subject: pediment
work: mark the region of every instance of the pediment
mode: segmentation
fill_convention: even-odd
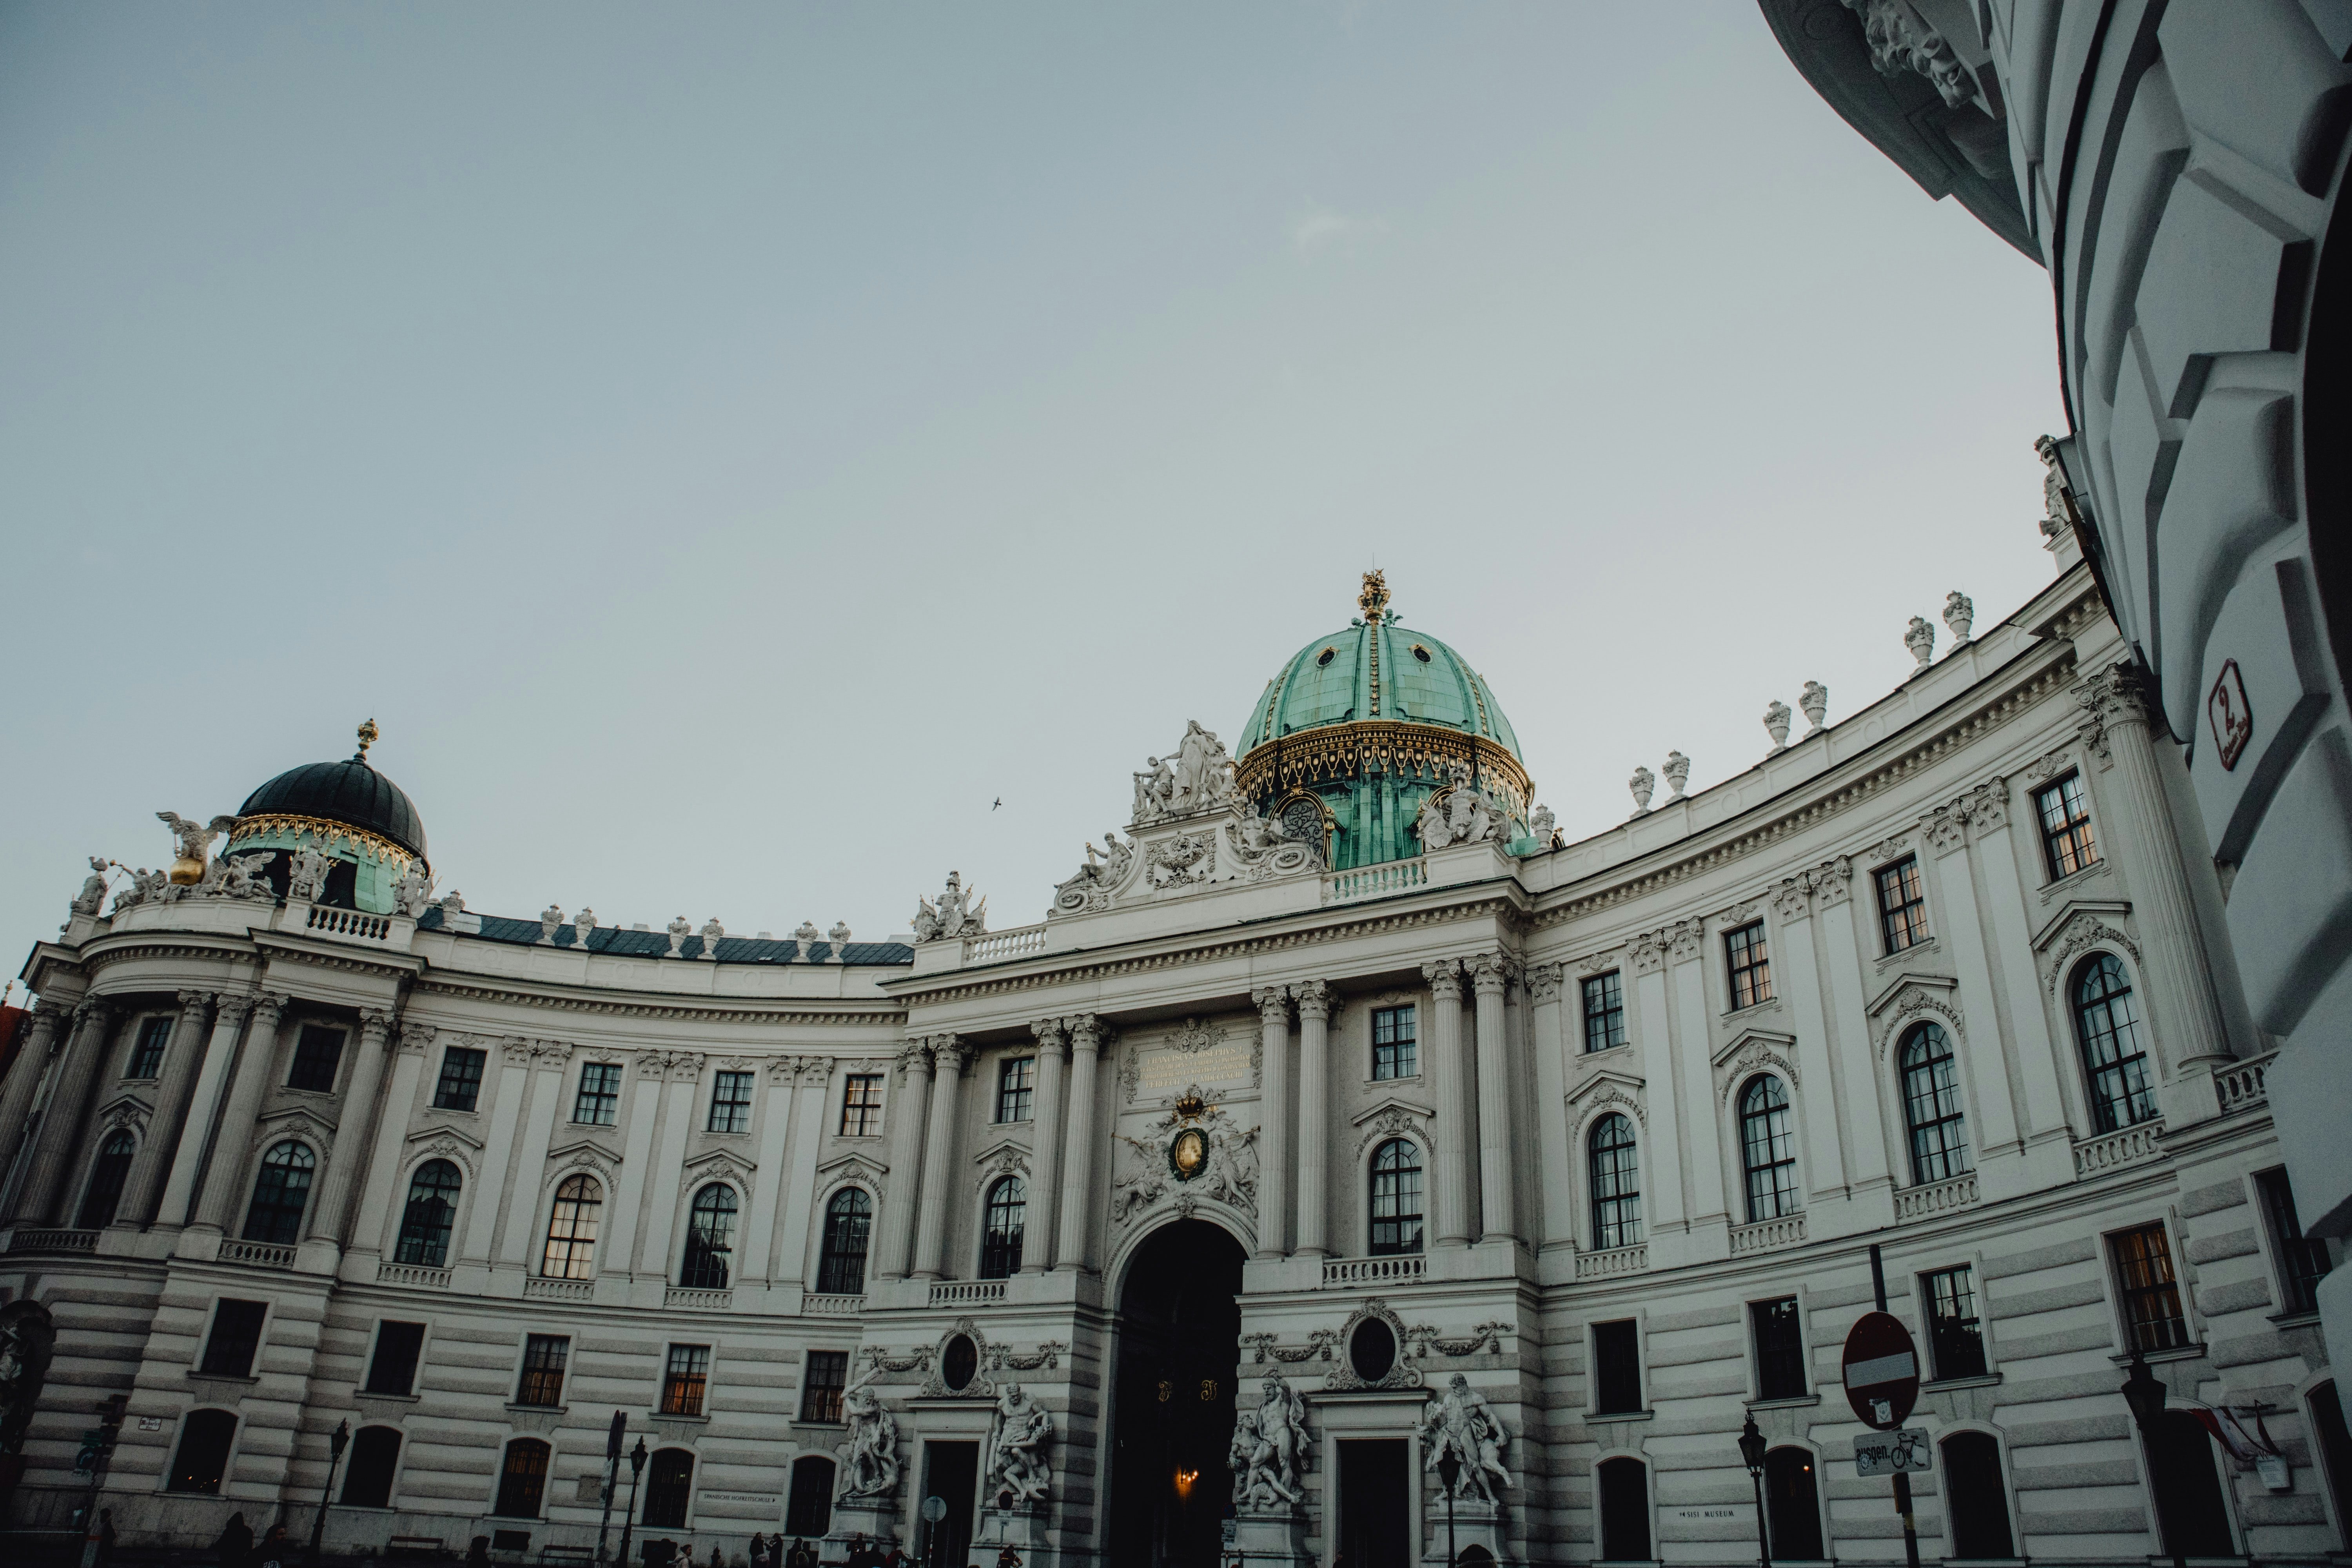
[[[1640,1075],[1610,1068],[1591,1073],[1566,1095],[1566,1104],[1573,1108],[1606,1090],[1615,1090],[1626,1095],[1639,1095],[1644,1090],[1645,1079]]]
[[[450,1140],[478,1153],[485,1147],[482,1140],[456,1126],[443,1124],[425,1126],[409,1134],[405,1142],[414,1144],[437,1139]]]
[[[1749,1027],[1741,1030],[1711,1056],[1711,1065],[1718,1067],[1751,1046],[1761,1051],[1770,1052],[1785,1059],[1792,1056],[1796,1041],[1796,1036],[1783,1032]]]
[[[830,1181],[838,1173],[863,1173],[877,1180],[887,1173],[887,1163],[860,1152],[851,1152],[821,1163],[815,1168],[819,1176]]]
[[[302,1105],[280,1106],[256,1118],[256,1129],[268,1129],[278,1134],[300,1134],[324,1138],[331,1138],[336,1127],[336,1122],[321,1113],[319,1108]]]
[[[2068,925],[2079,917],[2085,916],[2101,922],[2126,918],[2131,913],[2132,905],[2126,900],[2069,900],[2033,936],[2031,944],[2036,952],[2044,952],[2062,935]]]
[[[1865,1015],[1874,1017],[1894,1002],[1906,986],[1916,986],[1931,992],[1957,990],[1957,981],[1954,977],[1906,971],[1895,975],[1865,1005]]]
[[[1433,1108],[1396,1096],[1391,1096],[1383,1099],[1351,1117],[1351,1125],[1360,1126],[1376,1118],[1391,1111],[1402,1111],[1408,1115],[1423,1120],[1433,1119],[1436,1114]]]
[[[757,1169],[756,1163],[731,1148],[719,1148],[684,1162],[681,1167],[684,1171],[707,1175],[729,1175],[740,1178],[748,1176]]]
[[[121,1123],[133,1121],[143,1123],[152,1113],[151,1106],[139,1096],[124,1093],[116,1096],[99,1108],[91,1117],[94,1123]]]
[[[1018,1160],[1024,1165],[1031,1153],[1030,1145],[1026,1141],[1009,1137],[1002,1137],[990,1143],[972,1156],[972,1164],[982,1165]]]
[[[624,1157],[619,1151],[593,1139],[577,1138],[564,1144],[550,1149],[548,1158],[551,1163],[583,1158],[592,1158],[613,1164],[621,1163]],[[464,1137],[457,1129],[439,1130],[451,1137]],[[474,1146],[478,1148],[481,1145],[477,1142]]]

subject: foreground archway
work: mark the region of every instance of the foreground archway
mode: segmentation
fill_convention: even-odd
[[[1151,1234],[1135,1253],[1120,1293],[1107,1561],[1134,1568],[1214,1568],[1220,1561],[1221,1525],[1232,1490],[1227,1458],[1234,1426],[1244,1250],[1225,1230],[1199,1220],[1178,1220]]]

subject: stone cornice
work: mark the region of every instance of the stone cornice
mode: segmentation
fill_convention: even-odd
[[[737,1008],[701,1001],[644,999],[623,994],[586,994],[525,989],[509,984],[464,982],[429,975],[416,983],[412,999],[433,997],[499,1004],[607,1016],[640,1017],[678,1021],[774,1026],[857,1026],[897,1030],[905,1025],[903,1009],[875,1010],[871,1004],[860,1003],[840,1011],[784,1010],[759,1005],[755,1000]]]
[[[1929,734],[1869,767],[1851,762],[1852,774],[1803,804],[1790,807],[1776,798],[1744,811],[1738,817],[1641,857],[1632,866],[1648,862],[1652,868],[1589,892],[1560,891],[1548,896],[1530,919],[1537,930],[1551,928],[1673,887],[1745,858],[1852,810],[2012,721],[2020,713],[2069,689],[2075,668],[2073,649],[2067,646],[2000,695],[1934,727]],[[1581,880],[1589,883],[1612,875],[1604,870]],[[1796,786],[1790,793],[1805,791],[1816,779]]]

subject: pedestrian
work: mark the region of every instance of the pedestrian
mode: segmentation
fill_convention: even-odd
[[[467,1568],[489,1568],[488,1549],[490,1539],[488,1535],[478,1535],[471,1538],[466,1561]]]
[[[995,1568],[1022,1568],[1024,1560],[1009,1542],[1002,1545]]]
[[[254,1568],[296,1568],[294,1550],[288,1535],[287,1528],[282,1522],[270,1525],[261,1542],[254,1548],[249,1561]]]
[[[756,1531],[747,1545],[747,1557],[749,1568],[771,1568],[768,1547],[762,1535]]]
[[[220,1568],[243,1568],[252,1548],[253,1537],[250,1528],[246,1524],[241,1510],[231,1515],[213,1546],[213,1550]]]
[[[793,1544],[786,1558],[786,1568],[818,1568],[818,1556],[816,1551],[804,1537],[796,1537]]]

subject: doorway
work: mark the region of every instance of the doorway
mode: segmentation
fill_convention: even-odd
[[[979,1446],[975,1441],[926,1443],[922,1498],[939,1497],[946,1506],[942,1519],[927,1526],[922,1561],[926,1568],[966,1568],[973,1532]]]
[[[1227,1460],[1234,1422],[1234,1386],[1239,1373],[1239,1294],[1244,1254],[1238,1242],[1214,1225],[1190,1219],[1174,1221],[1153,1233],[1137,1252],[1121,1291],[1107,1561],[1129,1568],[1217,1568],[1232,1484]]]
[[[1338,1445],[1339,1468],[1338,1538],[1339,1554],[1352,1568],[1408,1568],[1414,1555],[1410,1517],[1411,1483],[1407,1441],[1401,1439],[1341,1440]]]

